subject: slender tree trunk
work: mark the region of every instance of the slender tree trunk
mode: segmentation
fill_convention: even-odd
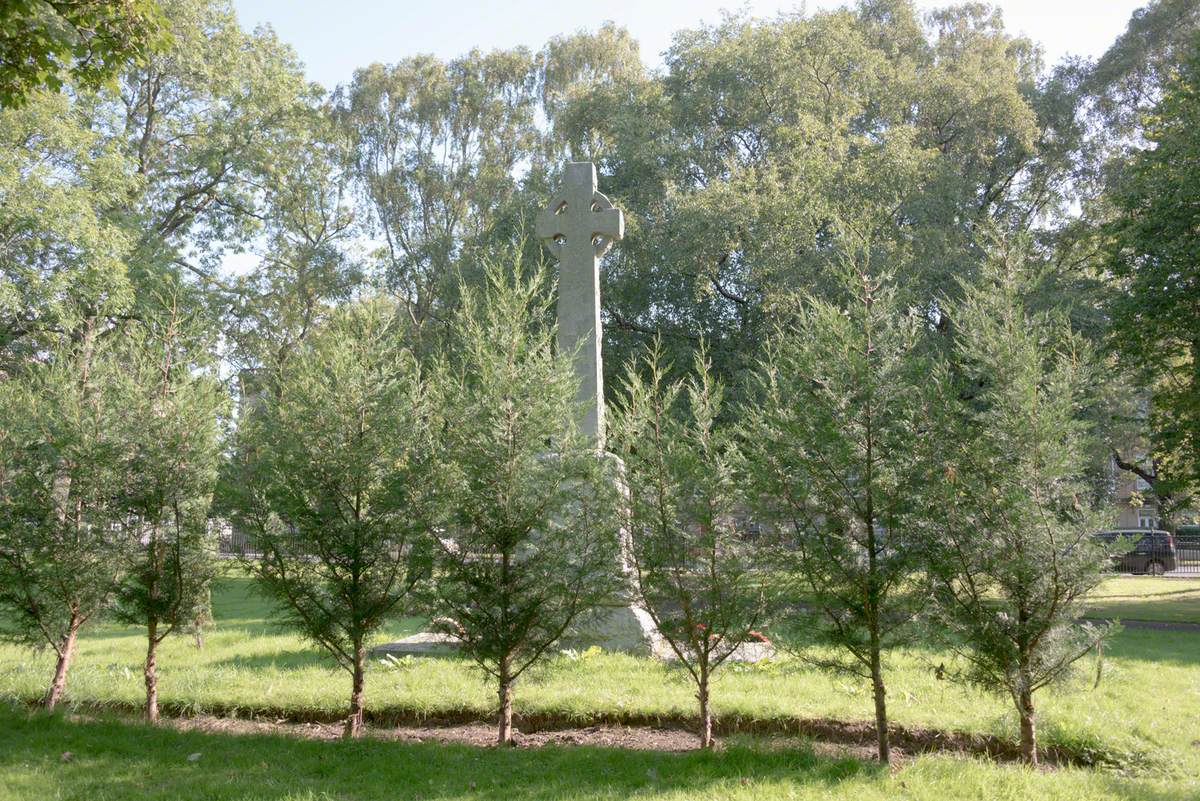
[[[349,716],[346,723],[345,736],[351,738],[357,737],[360,733],[363,724],[364,710],[364,693],[365,677],[364,668],[365,656],[364,649],[361,643],[355,643],[354,662],[352,674],[352,687]]]
[[[707,665],[701,665],[697,696],[700,710],[700,746],[704,749],[710,749],[714,746],[712,718],[709,701],[709,674]]]
[[[506,656],[501,661],[500,665],[499,688],[498,734],[497,741],[500,746],[512,745],[512,700],[511,696],[512,682],[510,675],[510,658]]]
[[[874,700],[878,758],[881,764],[890,765],[890,738],[888,728],[886,704],[886,690],[883,678],[881,655],[880,619],[881,593],[879,587],[878,557],[879,547],[876,536],[873,502],[873,492],[869,491],[866,500],[866,513],[864,522],[866,527],[869,571],[867,578],[867,622],[869,634],[870,667]],[[868,416],[867,467],[868,488],[871,487],[873,443],[870,420]]]
[[[872,631],[871,658],[871,669],[877,732],[878,758],[882,764],[890,764],[890,740],[886,704],[886,689],[884,685],[877,631]]]
[[[52,711],[62,696],[65,686],[67,671],[74,652],[80,623],[78,614],[73,612],[70,619],[68,629],[59,645],[58,654],[54,675],[43,701],[44,708],[48,711]]]
[[[885,765],[892,763],[892,738],[888,733],[888,709],[887,688],[883,686],[883,671],[880,665],[880,654],[876,651],[871,656],[871,686],[875,693],[875,732],[878,738],[878,749],[880,749],[880,762]]]
[[[147,650],[144,666],[144,677],[146,692],[145,717],[149,723],[156,724],[159,719],[157,677],[157,653],[158,641],[157,632],[158,622],[155,618],[148,621],[147,631],[148,635]]]
[[[1020,722],[1020,748],[1022,759],[1029,764],[1035,767],[1038,763],[1038,758],[1036,732],[1036,719],[1031,690],[1023,675],[1022,680],[1024,684],[1018,695],[1018,710]]]

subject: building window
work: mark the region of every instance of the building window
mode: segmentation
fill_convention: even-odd
[[[1158,528],[1159,520],[1155,510],[1138,511],[1138,527],[1144,529],[1154,529]]]
[[[1151,490],[1151,484],[1140,476],[1136,476],[1135,483],[1136,490],[1140,492]]]

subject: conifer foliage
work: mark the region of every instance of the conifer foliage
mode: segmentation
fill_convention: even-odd
[[[614,427],[616,451],[623,459],[628,498],[622,506],[637,597],[696,685],[700,716],[700,744],[704,749],[713,747],[713,722],[710,704],[711,678],[716,670],[748,643],[761,643],[765,638],[758,630],[767,620],[769,583],[765,562],[747,531],[742,459],[732,426],[718,424],[723,410],[722,391],[703,355],[697,357],[692,374],[684,381],[668,382],[660,352],[655,348],[629,370]]]
[[[394,304],[369,299],[343,308],[306,342],[302,352],[283,367],[274,383],[278,392],[247,400],[239,434],[238,466],[233,473],[238,523],[254,535],[244,563],[267,593],[278,602],[284,620],[326,651],[352,678],[346,735],[357,736],[362,724],[368,642],[428,570],[423,559],[431,443],[430,389],[411,352],[404,345],[404,326]]]
[[[541,272],[525,279],[492,266],[484,291],[466,290],[453,329],[453,356],[441,368],[439,382],[436,559],[431,603],[441,629],[458,639],[464,652],[498,683],[498,743],[512,743],[512,689],[515,681],[550,650],[577,620],[612,600],[616,593],[618,525],[615,513],[616,485],[611,462],[575,429],[577,381],[569,353],[554,352],[555,330],[547,324],[550,300]]]
[[[965,658],[968,668],[958,677],[1011,697],[1019,717],[1021,754],[1030,764],[1038,761],[1034,693],[1066,676],[1073,663],[1093,649],[1109,632],[1109,628],[1078,624],[1085,597],[1108,571],[1107,553],[1091,534],[1104,528],[1108,515],[1089,500],[1083,455],[1090,433],[1080,411],[1090,373],[1090,353],[1082,341],[1052,317],[1031,314],[1021,301],[1022,259],[1020,245],[1011,245],[998,255],[978,283],[969,284],[955,313],[958,332],[953,364],[939,383],[944,393],[937,437],[942,474],[934,485],[940,494],[939,513],[929,519],[934,547],[929,549],[940,628],[950,646]]]

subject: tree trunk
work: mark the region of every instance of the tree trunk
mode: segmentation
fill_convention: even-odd
[[[148,636],[147,651],[144,666],[144,677],[146,692],[145,717],[150,724],[157,724],[159,717],[157,683],[157,649],[158,645],[157,630],[157,620],[151,619],[148,623],[147,630]]]
[[[709,703],[709,677],[707,666],[702,666],[698,686],[698,697],[700,712],[700,746],[704,749],[712,749],[714,744],[712,718]]]
[[[506,657],[501,660],[498,692],[499,700],[498,723],[498,734],[497,741],[500,746],[512,745],[512,700],[511,696],[512,682],[510,675],[510,659]]]
[[[350,709],[344,733],[346,737],[353,738],[359,735],[363,724],[364,710],[364,686],[365,682],[364,667],[364,650],[361,643],[355,645],[354,656],[354,664],[352,674],[352,690],[350,700]]]
[[[48,711],[52,711],[62,696],[65,686],[67,671],[75,648],[80,621],[77,613],[72,613],[67,631],[59,645],[54,676],[43,701],[44,708]]]
[[[1020,691],[1018,697],[1018,710],[1020,721],[1020,748],[1022,759],[1032,766],[1036,766],[1038,761],[1035,712],[1032,697],[1032,693],[1026,682]]]
[[[872,639],[871,670],[875,709],[875,718],[877,730],[878,760],[883,764],[890,764],[890,741],[886,705],[886,691],[883,679],[881,660],[878,644],[878,637],[873,632]]]

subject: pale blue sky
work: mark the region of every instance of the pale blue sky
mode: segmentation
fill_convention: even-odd
[[[719,20],[722,9],[748,7],[754,16],[767,17],[802,6],[795,0],[665,0],[608,0],[599,3],[582,0],[511,0],[502,3],[485,0],[374,0],[233,0],[243,26],[249,29],[262,22],[270,23],[283,40],[293,45],[306,65],[309,78],[331,88],[350,79],[354,69],[377,61],[388,63],[416,53],[431,53],[447,59],[477,47],[486,50],[522,45],[537,48],[553,35],[597,27],[608,19],[628,28],[641,44],[643,60],[652,67],[660,63],[659,54],[668,47],[673,31]],[[1027,34],[1044,46],[1049,64],[1068,54],[1097,57],[1125,27],[1131,13],[1149,0],[993,0],[1003,11],[1009,29]],[[843,6],[842,0],[809,0],[807,10]],[[918,7],[928,9],[951,4],[937,0],[918,0]]]

